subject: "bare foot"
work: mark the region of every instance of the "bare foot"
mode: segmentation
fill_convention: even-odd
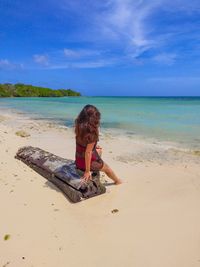
[[[119,179],[119,180],[115,182],[115,186],[116,185],[122,184],[122,180]]]

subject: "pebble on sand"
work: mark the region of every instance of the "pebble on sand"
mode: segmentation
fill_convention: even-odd
[[[200,151],[199,150],[195,150],[194,152],[193,150],[193,154],[196,156],[200,156]]]
[[[10,235],[8,234],[7,233],[4,237],[4,239],[6,242],[9,238],[10,240]]]
[[[119,212],[119,210],[118,209],[114,209],[110,212],[115,213]]]
[[[30,135],[30,134],[22,130],[18,131],[15,133],[17,136],[25,137],[29,137]]]

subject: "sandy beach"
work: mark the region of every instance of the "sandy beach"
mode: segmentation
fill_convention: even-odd
[[[36,146],[65,158],[73,159],[75,151],[74,133],[72,129],[57,126],[50,122],[30,119],[21,114],[3,110],[0,116],[0,209],[1,213],[0,232],[0,267],[57,267],[76,267],[80,266],[87,267],[122,267],[196,267],[200,266],[200,157],[198,152],[173,147],[170,143],[163,144],[154,141],[150,142],[139,140],[135,140],[134,136],[115,135],[109,132],[100,134],[100,144],[103,148],[103,158],[123,180],[123,185],[116,186],[105,176],[100,177],[107,187],[107,192],[103,195],[86,200],[76,204],[70,203],[63,194],[46,180],[23,163],[14,158],[18,149],[25,145]],[[29,136],[25,137],[17,136],[16,131],[24,130]],[[112,209],[118,209],[117,213],[112,213]]]

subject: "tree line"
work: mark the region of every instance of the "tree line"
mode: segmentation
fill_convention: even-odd
[[[81,96],[81,94],[80,93],[70,89],[59,89],[55,90],[48,88],[30,85],[28,85],[20,83],[14,84],[6,83],[4,84],[0,84],[0,97],[54,97],[73,96]]]

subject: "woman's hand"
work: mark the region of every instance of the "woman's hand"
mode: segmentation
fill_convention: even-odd
[[[87,182],[91,179],[91,172],[89,171],[90,172],[86,171],[85,171],[83,176],[82,179],[81,177],[82,181]]]

